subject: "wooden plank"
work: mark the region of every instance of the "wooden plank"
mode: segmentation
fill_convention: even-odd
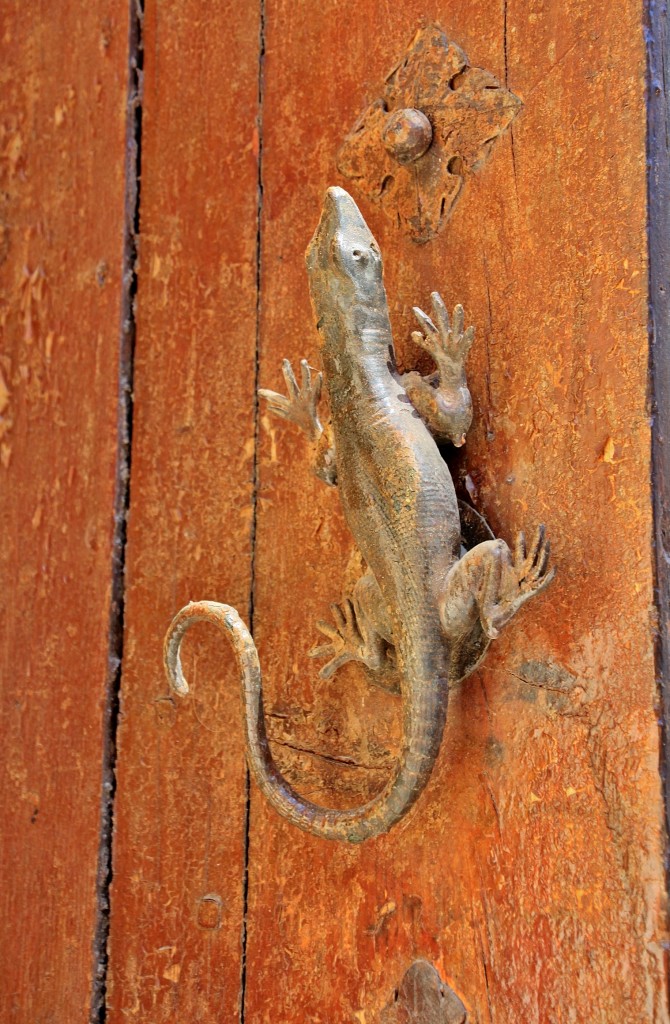
[[[644,43],[640,4],[626,1],[607,11],[595,3],[538,6],[523,0],[493,10],[482,0],[454,1],[443,26],[477,64],[497,74],[524,100],[526,108],[484,169],[470,182],[446,231],[430,246],[414,247],[377,208],[361,203],[383,251],[395,335],[404,362],[414,366],[411,307],[439,287],[450,305],[461,300],[478,333],[468,368],[477,416],[457,472],[469,475],[478,506],[504,539],[544,519],[553,543],[558,580],[509,627],[480,670],[452,693],[444,745],[431,784],[409,817],[390,834],[353,848],[316,839],[284,824],[251,787],[247,1021],[375,1020],[414,957],[427,957],[463,997],[476,1021],[667,1021],[663,947],[664,884],[655,678],[649,422],[647,411],[647,312]],[[358,804],[387,779],[399,744],[399,712],[394,699],[372,689],[353,665],[323,684],[306,652],[319,639],[313,625],[342,594],[352,551],[335,495],[312,479],[300,438],[263,416],[256,563],[255,620],[276,755],[300,791],[328,804]],[[410,1],[390,17],[387,5],[327,0],[317,6],[267,0],[263,164],[261,384],[276,388],[282,357],[319,363],[303,260],[327,186],[338,181],[334,158],[345,135],[410,40],[421,18],[446,19],[443,5]]]
[[[670,762],[670,734],[668,730],[670,719],[670,573],[668,569],[668,541],[670,525],[670,299],[667,292],[670,275],[670,145],[667,127],[670,116],[668,86],[665,71],[670,51],[666,10],[649,4],[647,41],[649,74],[648,109],[649,202],[649,284],[651,327],[651,355],[653,410],[652,433],[654,504],[654,535],[656,559],[656,588],[659,616],[657,667],[663,704],[666,824],[670,823],[670,788],[667,781]]]
[[[115,637],[110,637],[120,362],[124,347],[122,332],[126,106],[128,83],[128,17],[124,6],[105,1],[94,5],[37,3],[27,15],[25,4],[4,4],[0,77],[4,101],[0,149],[0,525],[2,536],[0,555],[0,669],[1,805],[0,988],[5,1019],[14,1021],[85,1020],[95,1011],[100,951],[93,939],[102,920],[97,891],[103,756]]]
[[[246,611],[249,601],[253,493],[257,195],[258,5],[227,2],[211,7],[180,1],[148,6],[144,24],[144,83],[140,251],[135,374],[135,410],[127,568],[127,604],[115,826],[108,1021],[236,1020],[240,989],[247,797],[238,682],[227,645],[205,630],[185,650],[185,664],[195,691],[179,708],[168,695],[161,662],[163,636],[173,615],[188,599],[213,598],[236,604]]]

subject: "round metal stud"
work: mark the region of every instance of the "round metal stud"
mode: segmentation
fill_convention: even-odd
[[[407,108],[396,111],[390,115],[382,132],[382,140],[387,151],[401,164],[407,164],[418,160],[427,150],[432,142],[433,130],[430,122],[423,112],[414,108]]]

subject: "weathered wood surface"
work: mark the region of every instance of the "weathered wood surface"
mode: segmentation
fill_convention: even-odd
[[[224,642],[205,630],[186,649],[186,669],[196,692],[179,707],[167,695],[160,658],[164,628],[184,600],[212,597],[249,610],[253,508],[259,6],[226,2],[208,10],[172,1],[147,10],[135,415],[107,1021],[237,1020],[248,1022],[377,1021],[413,959],[429,959],[481,1022],[667,1022],[661,798],[653,633],[647,311],[644,54],[642,10],[629,0],[608,11],[593,3],[541,10],[527,0],[493,11],[481,0],[392,11],[380,3],[266,1],[260,383],[277,387],[281,357],[318,359],[303,260],[342,139],[424,17],[439,19],[476,64],[492,71],[525,101],[525,109],[465,193],[442,237],[416,248],[375,208],[361,204],[382,247],[397,344],[406,367],[420,359],[410,342],[411,308],[437,286],[451,305],[459,299],[479,331],[469,363],[477,420],[456,469],[497,532],[506,538],[541,518],[547,522],[560,575],[550,592],[513,622],[482,670],[453,692],[444,747],[432,782],[411,815],[389,835],[355,848],[320,841],[286,826],[251,789],[248,920],[244,922],[247,794],[236,674]],[[2,76],[10,101],[3,125],[0,404],[3,545],[2,658],[3,813],[2,994],[11,1020],[86,1019],[91,990],[115,484],[127,26],[115,9],[11,12]],[[312,478],[300,437],[262,414],[254,611],[275,752],[296,785],[316,800],[350,806],[373,794],[391,771],[401,735],[398,703],[351,665],[326,685],[306,653],[318,639],[314,626],[358,570],[336,495]]]
[[[333,162],[344,135],[406,46],[421,17],[440,19],[476,65],[489,69],[525,101],[525,109],[466,192],[443,236],[425,248],[411,246],[378,209],[361,204],[383,250],[395,336],[407,366],[419,358],[409,341],[412,306],[438,287],[450,305],[461,300],[478,332],[468,368],[477,419],[458,467],[480,509],[503,538],[541,519],[549,528],[559,575],[551,589],[512,623],[483,668],[453,692],[444,746],[431,784],[409,817],[389,835],[355,848],[321,841],[283,824],[252,788],[246,1022],[375,1021],[411,960],[422,956],[435,964],[480,1022],[666,1021],[662,812],[654,659],[647,314],[644,53],[642,10],[636,2],[539,9],[527,0],[492,10],[488,2],[408,3],[391,13],[386,5],[327,0],[317,6],[267,0],[263,154],[263,224],[260,375],[263,386],[277,387],[281,357],[319,362],[302,258],[328,185],[338,181]],[[277,755],[302,791],[330,803],[356,804],[378,789],[391,770],[400,735],[396,700],[369,687],[363,673],[350,665],[326,685],[306,653],[318,638],[313,625],[341,595],[352,553],[336,496],[311,477],[300,437],[263,415],[256,563],[255,622]]]
[[[0,1001],[3,1021],[87,1021],[98,965],[94,942],[97,910],[96,879],[100,841],[100,806],[107,693],[114,667],[109,665],[119,365],[121,333],[128,22],[125,6],[104,1],[94,4],[4,4],[0,66],[3,112],[0,130],[0,571],[0,736],[3,754],[0,772]]]
[[[162,667],[162,638],[173,615],[189,598],[225,599],[247,613],[249,601],[254,449],[254,384],[256,335],[257,127],[259,20],[258,4],[173,2],[148,5],[144,23],[144,80],[140,247],[135,374],[135,410],[127,562],[126,640],[121,705],[112,898],[108,1022],[236,1020],[240,996],[246,812],[246,783],[238,685],[226,645],[207,629],[189,643],[184,662],[195,691],[180,705],[168,695]]]

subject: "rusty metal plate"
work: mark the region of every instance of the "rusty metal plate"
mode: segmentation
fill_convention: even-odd
[[[370,200],[381,203],[384,209],[415,242],[424,243],[435,237],[448,220],[468,178],[480,168],[488,158],[495,143],[521,109],[523,103],[487,70],[471,67],[467,56],[435,23],[418,31],[404,56],[386,78],[383,94],[374,100],[357,121],[338,154],[338,168]]]

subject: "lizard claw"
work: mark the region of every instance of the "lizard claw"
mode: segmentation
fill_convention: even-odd
[[[555,577],[555,567],[548,569],[550,553],[550,543],[546,536],[545,526],[540,524],[527,551],[524,532],[520,532],[517,538],[513,556],[502,542],[493,551],[490,564],[481,586],[479,601],[482,625],[487,636],[492,639],[498,636],[501,628],[508,622],[524,603],[547,587]]]
[[[321,678],[328,679],[344,664],[351,660],[361,660],[361,652],[365,642],[359,630],[356,615],[352,601],[347,598],[339,605],[333,602],[331,609],[334,621],[334,625],[322,620],[317,622],[317,629],[330,641],[309,651],[309,657],[329,659],[319,672]]]
[[[312,373],[308,361],[304,359],[300,362],[302,379],[299,387],[290,361],[286,358],[281,365],[288,395],[286,396],[274,391],[262,388],[258,389],[258,394],[267,401],[269,410],[275,415],[295,423],[307,436],[310,440],[317,440],[324,430],[318,418],[318,405],[321,393],[323,376],[320,371],[313,380]]]
[[[361,662],[371,669],[380,669],[382,650],[380,643],[376,643],[366,625],[365,617],[357,612],[356,605],[352,599],[346,597],[341,604],[332,603],[331,608],[334,624],[322,620],[316,623],[317,629],[327,638],[328,642],[310,650],[307,655],[312,658],[325,658],[329,659],[319,672],[320,678],[329,679],[343,665],[350,661]]]
[[[412,333],[412,339],[432,357],[440,370],[446,369],[452,373],[461,370],[474,339],[474,327],[470,326],[464,331],[464,310],[460,304],[455,306],[451,324],[445,304],[438,292],[432,292],[431,298],[434,320],[417,307],[413,307],[413,312],[423,332],[416,331]]]

